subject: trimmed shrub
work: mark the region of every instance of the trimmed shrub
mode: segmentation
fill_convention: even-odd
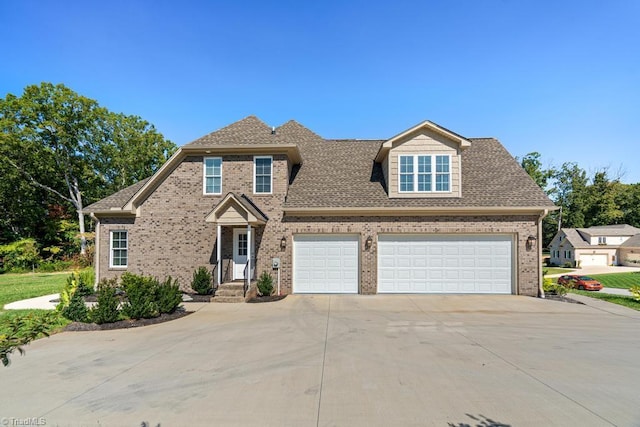
[[[151,277],[138,276],[130,273],[124,273],[121,277],[121,283],[126,295],[126,300],[122,308],[123,314],[132,319],[151,318],[159,316],[158,304],[156,300],[156,289],[158,286],[158,280]]]
[[[548,294],[552,295],[565,296],[567,293],[567,288],[562,285],[553,282],[552,278],[543,278],[543,291]]]
[[[182,294],[179,288],[178,281],[169,276],[165,280],[163,283],[159,283],[156,289],[156,299],[160,313],[173,313],[182,302]]]
[[[66,318],[72,321],[81,322],[86,322],[89,317],[89,312],[85,304],[83,297],[76,290],[71,297],[69,305],[65,307],[62,311],[62,315]]]
[[[273,283],[273,279],[271,275],[265,271],[263,271],[257,282],[257,287],[259,294],[265,296],[269,296],[273,293],[274,289]]]
[[[120,317],[119,304],[119,300],[117,296],[117,279],[108,280],[104,279],[98,284],[97,297],[97,303],[90,311],[90,319],[97,324],[110,323],[117,321]]]
[[[640,285],[634,285],[629,288],[629,290],[635,300],[640,302]]]
[[[199,267],[193,274],[193,279],[191,284],[191,288],[198,294],[203,295],[207,295],[211,293],[212,289],[212,275],[206,267]]]
[[[573,268],[573,264],[570,262],[566,262],[561,266],[564,268]]]

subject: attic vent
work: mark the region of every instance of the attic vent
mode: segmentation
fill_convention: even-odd
[[[276,133],[275,126],[272,126],[271,133],[273,135],[277,134]]]

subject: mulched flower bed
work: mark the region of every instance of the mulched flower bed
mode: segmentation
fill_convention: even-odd
[[[259,303],[270,302],[274,302],[282,300],[287,296],[285,295],[276,296],[278,295],[273,295],[271,296],[257,296],[247,301],[247,303]]]
[[[109,330],[131,328],[151,325],[165,322],[177,319],[188,315],[194,313],[180,308],[173,313],[169,314],[161,314],[159,317],[147,319],[127,320],[123,320],[112,323],[98,324],[93,323],[73,322],[68,325],[64,328],[64,331],[90,331]]]

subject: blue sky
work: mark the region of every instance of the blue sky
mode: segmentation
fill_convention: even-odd
[[[388,138],[427,118],[467,137],[495,136],[517,157],[538,150],[546,163],[558,166],[572,160],[590,173],[606,166],[613,177],[623,170],[622,182],[640,182],[639,152],[640,118],[640,1],[584,1],[350,1],[299,2],[295,1],[111,1],[107,2],[8,0],[0,2],[0,36],[1,42],[0,95],[19,94],[26,85],[44,82],[62,83],[114,111],[138,115],[154,124],[165,136],[180,145],[253,113],[272,126],[293,118],[326,138]]]

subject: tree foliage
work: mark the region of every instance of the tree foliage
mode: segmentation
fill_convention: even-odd
[[[559,168],[544,168],[540,153],[534,152],[528,154],[520,161],[521,165],[527,172],[561,209],[550,213],[543,222],[543,245],[548,246],[559,227],[572,228],[579,228],[602,225],[627,224],[640,228],[640,184],[622,184],[618,178],[611,178],[607,169],[596,170],[590,178],[585,170],[579,167],[578,163],[570,162],[565,163]]]
[[[176,149],[175,145],[166,139],[151,125],[139,117],[110,112],[96,101],[80,95],[61,84],[43,83],[39,85],[27,86],[20,97],[10,94],[0,101],[0,171],[4,179],[0,184],[0,241],[10,241],[23,237],[41,237],[46,229],[46,219],[52,206],[59,206],[65,211],[75,212],[77,228],[83,252],[86,244],[84,206],[154,173]]]

